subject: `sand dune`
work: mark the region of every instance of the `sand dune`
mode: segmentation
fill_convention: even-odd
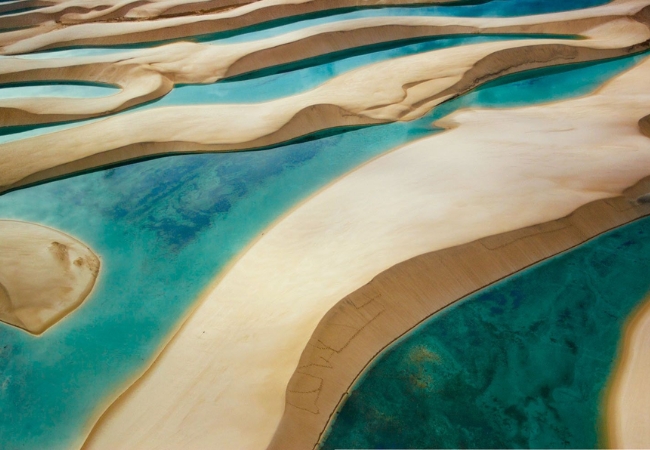
[[[639,196],[650,192],[650,176],[646,178],[632,188],[625,191],[623,196],[592,202],[561,219],[477,240],[470,243],[421,255],[394,266],[377,276],[369,283],[343,299],[330,309],[318,325],[301,356],[299,364],[287,387],[284,415],[269,449],[313,448],[321,436],[334,412],[346,398],[352,386],[371,361],[387,346],[429,317],[455,301],[537,262],[571,248],[603,232],[650,214],[650,204],[636,201]]]
[[[80,305],[92,290],[99,271],[100,261],[90,248],[77,240],[56,230],[31,223],[6,220],[0,220],[0,320],[24,329],[32,334],[40,334]]]
[[[650,46],[650,31],[643,11],[633,19],[617,17],[583,32],[591,39],[574,41],[550,40],[523,40],[483,43],[419,54],[378,63],[343,74],[312,90],[297,95],[259,104],[180,106],[153,109],[113,117],[88,125],[0,145],[0,191],[91,168],[146,156],[171,152],[226,151],[250,149],[276,144],[328,128],[414,119],[422,116],[438,104],[499,76],[533,68],[620,56],[645,50]],[[183,58],[168,64],[160,64],[160,68],[172,72],[180,67],[195,67]],[[186,44],[176,44],[158,52],[181,55]],[[158,66],[146,59],[149,68]]]
[[[648,115],[639,120],[639,128],[642,133],[647,136],[650,137],[650,115]]]
[[[125,90],[122,95],[132,106],[165,95],[169,90],[157,90],[155,95],[137,96],[139,86],[156,72],[170,83],[207,83],[276,65],[289,63],[324,54],[377,43],[414,38],[463,34],[508,34],[517,33],[574,34],[602,38],[602,30],[594,36],[590,31],[604,24],[619,21],[625,17],[632,16],[645,4],[636,0],[624,5],[611,5],[606,11],[611,15],[603,15],[604,10],[595,9],[595,13],[591,15],[586,11],[569,20],[561,20],[554,14],[539,17],[535,23],[529,17],[505,19],[488,19],[421,17],[391,17],[351,20],[320,25],[262,40],[226,45],[206,45],[187,42],[102,56],[41,60],[10,59],[0,60],[0,83],[75,79],[90,82],[117,83]],[[47,113],[26,115],[23,111],[39,111],[40,99],[25,99],[20,102],[0,102],[0,114],[5,125],[22,125],[70,120],[112,113],[123,110],[114,98],[92,101],[73,101],[62,98],[49,100]],[[630,23],[625,33],[612,34],[607,48],[625,47],[644,40],[645,27]],[[616,41],[614,36],[622,36],[624,41]]]
[[[650,303],[647,299],[642,305],[631,317],[624,330],[620,359],[613,375],[606,400],[608,437],[608,444],[610,448],[647,448],[650,441],[650,411],[648,407],[650,400],[650,389],[648,388],[647,377],[650,372],[650,309]]]
[[[74,45],[105,45],[164,40],[233,30],[275,20],[332,10],[379,6],[452,3],[457,0],[258,0],[214,0],[200,1],[163,0],[159,1],[135,0],[68,0],[45,2],[29,0],[23,8],[40,6],[41,8],[6,17],[0,17],[0,27],[32,26],[31,28],[5,33],[0,36],[0,46],[5,46],[28,40],[38,36],[47,35],[46,44],[39,38],[26,51]]]
[[[616,196],[650,173],[650,140],[639,132],[638,120],[646,114],[650,93],[647,86],[648,60],[584,98],[538,106],[498,110],[463,110],[443,121],[450,131],[414,142],[364,165],[306,201],[262,235],[213,288],[149,370],[103,417],[85,447],[93,449],[156,447],[161,449],[181,447],[259,449],[268,444],[283,413],[285,388],[312,333],[323,316],[339,300],[370,281],[377,273],[414,256],[564,217],[589,202]]]

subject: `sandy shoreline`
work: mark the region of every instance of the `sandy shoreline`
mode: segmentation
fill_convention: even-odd
[[[648,448],[650,441],[650,413],[647,406],[650,401],[650,390],[647,383],[647,375],[650,369],[650,358],[647,353],[650,348],[650,296],[631,314],[624,327],[617,361],[604,397],[604,406],[605,416],[603,420],[603,431],[605,435],[605,443],[610,448]]]
[[[357,169],[308,200],[268,230],[234,265],[213,291],[195,311],[146,374],[102,417],[87,443],[89,449],[158,445],[164,448],[185,445],[260,449],[269,442],[284,409],[284,394],[289,380],[312,333],[330,307],[393,265],[423,253],[448,248],[485,238],[492,248],[511,243],[485,237],[558,219],[593,201],[613,197],[648,174],[650,163],[650,141],[639,133],[638,119],[647,114],[644,88],[650,63],[646,61],[606,84],[593,95],[567,101],[510,110],[464,110],[450,116],[455,129],[409,144]],[[570,238],[583,239],[601,214],[615,225],[636,208],[625,199],[601,201],[603,210],[592,211],[567,230]],[[287,410],[310,411],[314,394],[320,399],[341,397],[322,395],[316,377],[299,375],[298,388],[289,390]],[[329,366],[337,352],[335,346],[309,346],[318,361],[310,367]],[[381,313],[372,298],[357,303],[359,315],[371,318]],[[331,333],[336,342],[344,341],[349,323]],[[513,257],[531,258],[514,241]],[[508,141],[494,124],[508,124]],[[550,230],[542,226],[539,237],[557,229],[555,221]],[[517,267],[489,264],[510,273]],[[458,263],[478,262],[474,253]],[[322,417],[328,408],[317,406]],[[250,371],[250,362],[255,360],[256,370]],[[543,143],[538,139],[541,134],[549,137]]]
[[[541,67],[596,60],[638,53],[650,48],[650,31],[647,24],[627,19],[617,20],[598,26],[588,31],[594,38],[569,44],[560,40],[492,42],[436,51],[434,59],[427,53],[386,61],[357,69],[337,77],[312,90],[293,96],[258,104],[181,106],[147,110],[108,118],[88,125],[0,145],[3,158],[0,162],[0,192],[81,171],[157,154],[205,151],[228,151],[260,148],[331,128],[418,119],[443,101],[466,92],[479,85],[503,75]],[[376,91],[377,84],[382,86],[382,92]]]
[[[4,33],[0,37],[0,46],[10,48],[12,53],[49,49],[75,45],[112,45],[166,40],[235,30],[267,22],[336,9],[347,8],[399,5],[440,5],[457,0],[291,0],[262,0],[258,1],[240,0],[219,0],[188,2],[173,0],[153,2],[130,1],[118,2],[109,0],[92,2],[76,0],[65,0],[49,7],[44,3],[31,1],[31,5],[38,5],[46,7],[16,15],[10,18],[0,17],[0,26],[31,27],[26,29]]]
[[[419,256],[399,264],[378,275],[369,283],[342,300],[322,319],[301,357],[300,363],[287,388],[287,404],[284,415],[269,449],[298,448],[312,448],[320,439],[336,411],[362,372],[383,349],[440,310],[486,287],[544,260],[575,247],[601,234],[650,214],[650,205],[633,204],[634,198],[650,190],[650,176],[625,192],[625,196],[612,199],[601,200],[582,207],[563,219],[482,239],[468,244]],[[309,389],[316,379],[323,380],[317,390]]]

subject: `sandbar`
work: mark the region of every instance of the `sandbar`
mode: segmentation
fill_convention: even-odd
[[[32,223],[8,220],[0,220],[0,321],[19,327],[33,334],[41,334],[76,308],[86,299],[93,287],[99,272],[100,264],[99,258],[89,247],[72,237],[51,228]]]

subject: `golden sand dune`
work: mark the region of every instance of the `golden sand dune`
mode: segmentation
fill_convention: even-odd
[[[371,44],[418,37],[463,34],[537,33],[590,35],[590,31],[606,23],[619,22],[630,15],[634,16],[643,3],[634,1],[624,6],[614,5],[592,14],[585,12],[570,20],[561,20],[555,15],[546,15],[534,22],[527,18],[499,19],[480,19],[423,17],[419,18],[403,17],[372,18],[331,23],[307,28],[268,39],[229,45],[202,45],[188,42],[100,57],[86,57],[50,60],[20,60],[8,59],[0,62],[0,83],[69,79],[109,83],[117,81],[127,91],[131,92],[130,85],[140,86],[142,75],[155,71],[162,77],[177,83],[207,83],[276,65],[289,63],[327,53]],[[21,104],[0,101],[0,113],[7,125],[24,125],[68,120],[119,111],[114,100],[88,99],[84,100],[50,99],[50,113],[30,116],[21,115],[21,108],[38,110],[40,99],[24,99]],[[608,48],[624,47],[644,40],[644,28],[629,22],[627,32],[622,34],[626,41],[610,42]],[[142,97],[130,96],[125,92],[123,96],[133,105],[151,100],[153,96]],[[142,66],[140,71],[125,69],[137,65]],[[156,97],[166,94],[168,90],[158,90]]]
[[[31,28],[5,33],[0,37],[0,46],[10,45],[37,36],[49,34],[48,44],[35,46],[26,51],[75,45],[108,45],[165,40],[233,30],[275,20],[332,10],[379,6],[452,3],[457,0],[258,0],[211,0],[201,1],[163,0],[159,1],[135,0],[63,0],[48,2],[36,2],[31,0],[27,6],[47,6],[33,11],[29,11],[6,18],[0,17],[0,27],[13,28],[19,26]]]
[[[75,239],[54,229],[30,223],[6,220],[0,220],[0,320],[24,329],[32,334],[40,334],[80,305],[92,290],[99,271],[100,260],[87,246]]]
[[[573,100],[517,109],[457,111],[444,122],[452,130],[417,141],[371,161],[310,198],[268,230],[226,272],[143,377],[109,409],[86,444],[88,449],[209,447],[220,448],[260,449],[269,443],[285,408],[285,389],[316,326],[333,305],[393,265],[423,253],[465,244],[485,237],[559,219],[590,202],[615,196],[650,174],[650,140],[639,132],[638,120],[646,115],[650,96],[647,80],[650,62],[646,60],[588,97]],[[312,381],[299,392],[317,391],[318,381]],[[390,85],[377,95],[391,95]],[[451,72],[448,76],[462,78],[462,72]]]
[[[99,98],[36,98],[32,97],[7,99],[0,100],[0,121],[3,126],[14,126],[85,119],[120,111],[129,107],[158,98],[168,93],[173,87],[173,83],[167,78],[143,65],[114,65],[101,63],[86,67],[56,67],[41,70],[35,74],[21,72],[9,74],[0,77],[5,82],[23,83],[37,81],[81,81],[100,82],[123,87],[119,93]],[[21,62],[14,62],[16,66]]]
[[[632,314],[625,328],[617,366],[614,371],[607,394],[607,418],[608,444],[610,448],[636,448],[640,449],[647,448],[650,441],[650,410],[647,406],[650,402],[650,391],[647,380],[650,369],[650,302],[647,298],[640,308]]]
[[[33,27],[45,24],[47,26],[32,30],[32,34],[37,34],[65,26],[85,23],[148,20],[191,13],[213,12],[233,8],[247,3],[251,3],[256,0],[199,0],[195,1],[167,0],[27,0],[0,5],[0,12],[12,15],[0,17],[0,28]]]
[[[387,346],[418,325],[426,318],[452,303],[486,286],[544,259],[571,248],[601,233],[643,216],[650,215],[650,203],[641,204],[635,201],[637,197],[650,191],[650,176],[625,191],[624,196],[592,202],[561,219],[485,238],[466,244],[421,255],[392,267],[336,304],[320,322],[302,354],[298,366],[287,387],[284,415],[269,449],[312,448],[319,440],[335,410],[345,399],[351,387],[372,360]],[[645,436],[638,442],[650,442]],[[620,443],[616,447],[628,448]]]
[[[275,144],[329,128],[414,119],[420,117],[442,102],[497,77],[533,68],[600,59],[636,53],[650,48],[650,34],[643,2],[631,0],[624,5],[633,12],[633,17],[610,16],[604,21],[579,21],[575,23],[589,39],[572,41],[552,39],[492,42],[447,49],[400,58],[371,65],[341,75],[312,90],[297,95],[260,104],[177,106],[147,110],[116,116],[88,125],[0,145],[0,191],[83,170],[133,159],[170,152],[227,151],[257,148]],[[150,70],[162,72],[175,82],[189,82],[197,77],[214,78],[225,75],[230,65],[243,57],[237,50],[228,57],[219,47],[202,48],[198,56],[189,49],[196,45],[187,43],[161,47],[123,64],[144,64],[148,74]],[[151,81],[137,92],[151,92],[155,86],[163,90],[169,87],[151,74]],[[6,59],[0,69],[7,76],[20,76],[26,72],[7,69],[12,62]],[[22,62],[23,68],[34,64],[56,64],[56,60],[45,62]],[[32,116],[41,108],[40,100],[33,100]],[[116,100],[111,96],[99,100],[93,99],[93,105]],[[17,111],[7,107],[7,116]],[[218,61],[213,64],[200,62]],[[222,58],[210,57],[221,54]]]

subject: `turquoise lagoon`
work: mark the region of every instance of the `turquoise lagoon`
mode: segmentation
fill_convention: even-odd
[[[80,82],[70,82],[66,81],[58,82],[55,81],[51,82],[45,82],[6,84],[0,85],[0,100],[5,99],[39,97],[57,97],[80,98],[97,98],[112,95],[121,91],[120,87],[107,84]]]
[[[461,301],[436,314],[381,353],[356,382],[332,423],[320,448],[588,448],[598,448],[604,389],[614,365],[623,326],[627,318],[644,299],[650,289],[650,218],[645,218],[614,230],[574,249],[512,276]]]
[[[551,37],[547,35],[469,35],[418,39],[413,42],[403,42],[386,44],[387,48],[360,48],[312,59],[308,67],[293,70],[285,65],[283,73],[274,73],[275,68],[265,75],[266,69],[248,75],[249,79],[235,81],[223,80],[210,84],[197,84],[177,85],[164,97],[120,112],[120,114],[127,114],[134,111],[169,106],[198,104],[233,103],[257,103],[297,94],[316,87],[330,79],[343,73],[366,65],[404,56],[458,46],[485,42],[531,38]],[[37,136],[93,123],[101,118],[67,122],[11,127],[0,127],[0,144]],[[88,88],[97,87],[86,83],[77,83],[80,89],[76,90],[74,85],[69,84],[65,86],[72,97],[83,97]],[[31,89],[31,86],[20,86],[12,89]],[[0,100],[4,89],[0,87]],[[303,61],[295,65],[308,64]],[[558,39],[563,36],[551,36]]]
[[[262,39],[323,24],[348,20],[376,17],[416,17],[421,16],[456,17],[513,17],[551,13],[595,7],[609,3],[609,0],[491,0],[482,2],[460,2],[446,5],[426,6],[419,5],[409,6],[391,6],[356,8],[348,12],[344,10],[337,14],[337,10],[331,10],[324,12],[289,18],[261,24],[239,30],[224,32],[184,39],[210,43],[234,43]]]
[[[322,137],[312,136],[295,143],[252,152],[170,156],[87,173],[0,195],[0,218],[32,221],[57,228],[86,242],[102,257],[102,271],[95,290],[83,306],[38,338],[0,323],[0,441],[4,450],[65,448],[78,441],[88,427],[90,418],[127,382],[140,374],[204,289],[221,269],[265,228],[301,199],[367,160],[400,145],[438,131],[430,121],[468,103],[463,97],[417,121],[339,131]],[[601,63],[530,72],[528,77],[512,78],[510,83],[492,83],[472,94],[475,102],[498,107],[500,100],[516,98],[522,104],[553,100],[591,91],[608,78],[638,62],[640,56]]]
[[[21,58],[37,58],[94,56],[118,53],[130,49],[149,48],[172,42],[187,41],[220,44],[243,42],[264,39],[322,24],[371,17],[402,17],[425,16],[456,17],[511,17],[551,13],[595,7],[609,3],[609,0],[492,0],[488,1],[460,1],[445,5],[425,6],[421,4],[409,6],[356,7],[330,10],[274,20],[235,30],[173,39],[112,46],[71,46],[65,48],[20,55]]]

